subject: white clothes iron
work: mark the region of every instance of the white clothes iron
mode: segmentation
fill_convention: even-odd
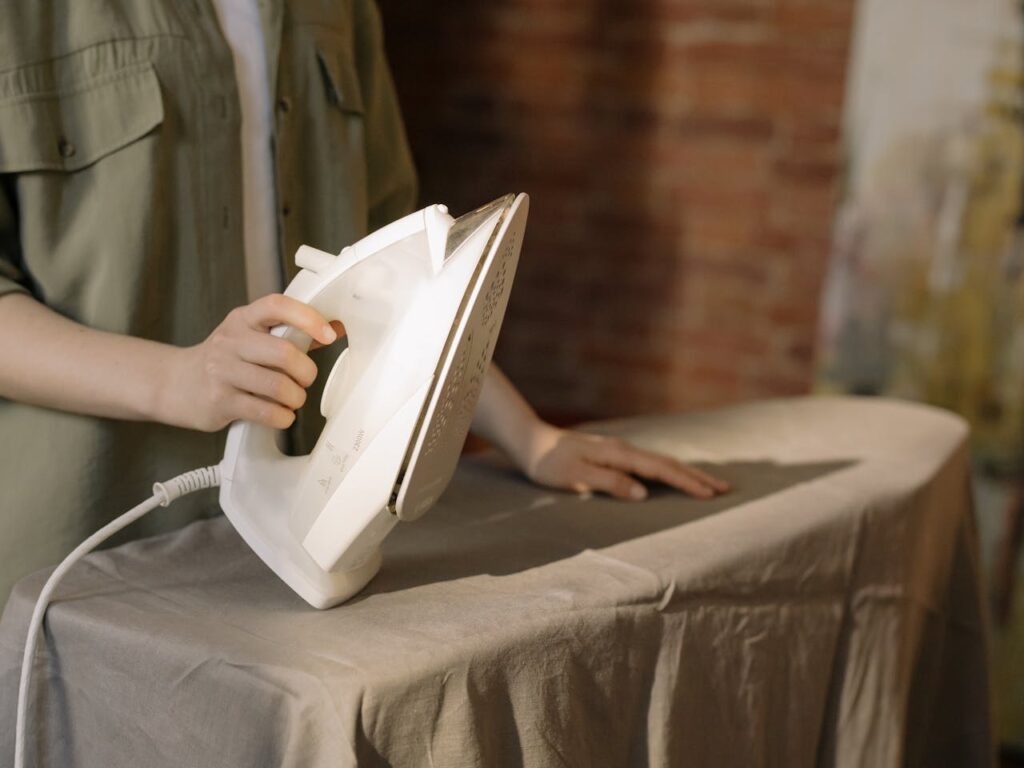
[[[329,320],[340,320],[347,330],[348,346],[329,373],[320,406],[327,423],[310,455],[290,458],[279,450],[274,429],[239,421],[230,428],[220,472],[220,507],[245,541],[280,578],[315,608],[331,607],[353,596],[371,580],[381,565],[380,544],[399,520],[415,520],[435,503],[454,473],[501,326],[519,256],[528,210],[528,196],[510,194],[454,220],[443,205],[432,205],[382,228],[334,256],[307,246],[299,247],[295,260],[302,269],[284,292],[316,308]],[[272,332],[308,350],[310,337],[283,325]]]

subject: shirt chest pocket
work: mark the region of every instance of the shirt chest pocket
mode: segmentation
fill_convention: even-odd
[[[314,37],[317,61],[320,68],[327,101],[336,109],[354,116],[361,116],[365,110],[362,91],[353,57],[341,34],[320,31]]]
[[[140,63],[62,87],[44,85],[37,91],[32,88],[32,80],[45,82],[40,68],[13,74],[22,76],[22,87],[6,98],[0,97],[0,173],[24,173],[42,171],[79,171],[143,137],[162,123],[164,116],[159,84],[150,63]]]
[[[367,174],[367,141],[366,106],[349,35],[342,31],[315,25],[301,25],[285,31],[278,83],[280,100],[276,135],[277,139],[280,203],[292,212],[282,222],[283,248],[288,255],[303,241],[330,250],[339,250],[365,233]],[[282,103],[290,107],[283,112],[279,109]]]
[[[16,248],[0,255],[8,261],[4,271],[33,291],[41,300],[71,316],[99,327],[122,329],[126,304],[118,294],[131,276],[147,269],[147,244],[152,241],[154,204],[161,153],[158,129],[165,119],[160,85],[151,63],[144,61],[104,67],[92,51],[0,74],[0,174],[8,178],[5,188],[14,193]]]

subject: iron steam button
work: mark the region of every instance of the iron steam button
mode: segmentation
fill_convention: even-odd
[[[324,272],[332,266],[337,259],[334,255],[306,245],[302,245],[296,253],[295,260],[297,266],[301,268],[317,274]]]

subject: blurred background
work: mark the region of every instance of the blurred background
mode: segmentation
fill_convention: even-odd
[[[392,66],[420,174],[423,204],[445,201],[457,214],[510,190],[531,193],[531,224],[496,359],[541,413],[557,423],[822,391],[896,396],[938,404],[963,414],[974,426],[977,512],[993,616],[994,708],[1007,766],[1024,750],[1024,502],[1024,9],[1020,0],[599,0],[507,0],[437,3],[380,0]]]

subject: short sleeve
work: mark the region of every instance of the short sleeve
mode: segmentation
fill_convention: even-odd
[[[17,205],[14,176],[0,176],[0,296],[15,292],[29,293],[29,279],[22,267],[21,251],[17,221]]]
[[[368,204],[369,232],[413,211],[417,202],[417,183],[415,171],[392,78],[385,54],[382,27],[379,11],[372,0],[356,0],[355,9],[357,67],[365,110],[368,175]]]

